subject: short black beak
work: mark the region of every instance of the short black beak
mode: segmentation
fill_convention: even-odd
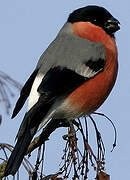
[[[119,30],[120,28],[119,24],[121,23],[117,20],[118,19],[112,18],[110,19],[105,23],[105,27],[109,32],[113,33]]]

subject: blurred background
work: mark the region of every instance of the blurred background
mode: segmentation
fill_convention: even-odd
[[[118,136],[117,139],[117,145],[114,151],[112,153],[111,151],[114,133],[111,125],[100,117],[96,120],[101,131],[106,149],[106,172],[110,175],[112,180],[130,179],[129,169],[130,159],[129,153],[130,145],[129,137],[130,138],[129,125],[130,127],[129,117],[130,107],[129,103],[130,91],[130,72],[129,68],[130,64],[129,57],[129,53],[130,49],[129,42],[130,37],[129,33],[130,29],[130,1],[128,0],[123,1],[111,0],[72,0],[60,1],[62,0],[37,0],[39,1],[31,0],[24,0],[20,1],[14,0],[9,1],[7,0],[1,0],[0,3],[0,70],[4,72],[23,85],[34,69],[40,56],[55,37],[67,19],[70,12],[77,8],[92,4],[102,6],[109,10],[112,14],[115,17],[121,22],[121,30],[116,33],[116,39],[119,55],[119,72],[116,84],[111,94],[98,111],[104,113],[112,119],[117,129]],[[64,145],[62,137],[67,131],[62,128],[51,135],[50,140],[47,144],[46,148],[45,165],[45,173],[48,174],[54,173],[58,168]],[[14,139],[26,110],[26,105],[15,119],[10,119],[12,109],[7,116],[3,102],[0,105],[0,114],[2,114],[2,123],[0,127],[0,143],[5,142],[14,145]],[[11,99],[12,108],[13,108],[19,95],[18,90],[15,90],[15,97]],[[94,130],[88,132],[92,138],[95,134]]]

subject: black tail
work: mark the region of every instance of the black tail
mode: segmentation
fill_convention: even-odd
[[[26,152],[31,141],[33,137],[33,135],[30,131],[30,129],[26,129],[23,136],[19,138],[18,139],[14,149],[10,156],[5,170],[5,174],[3,175],[8,176],[10,174],[15,175],[15,174],[18,170],[21,164],[25,154],[26,154]]]

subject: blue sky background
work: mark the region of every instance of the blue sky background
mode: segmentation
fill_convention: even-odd
[[[119,55],[119,72],[116,84],[110,96],[98,111],[106,114],[112,119],[116,126],[118,134],[117,146],[113,152],[110,152],[114,134],[110,124],[103,120],[98,120],[98,125],[101,130],[106,147],[106,171],[111,175],[111,179],[114,180],[130,179],[129,169],[130,171],[130,154],[129,156],[130,142],[129,140],[130,136],[130,118],[129,114],[130,110],[129,100],[130,94],[130,75],[129,64],[130,66],[129,53],[130,49],[129,45],[130,35],[129,36],[130,28],[130,1],[128,0],[123,1],[117,0],[69,0],[64,1],[58,0],[19,0],[0,0],[0,69],[22,84],[26,81],[31,73],[34,69],[40,56],[50,43],[54,39],[58,32],[65,22],[70,12],[77,8],[85,6],[89,4],[95,4],[106,8],[121,22],[121,30],[116,34],[116,38]],[[19,115],[12,121],[9,116],[6,116],[3,105],[1,105],[0,113],[3,113],[3,122],[0,128],[0,142],[7,142],[14,145],[14,139],[25,111],[25,106]],[[46,156],[48,167],[45,172],[48,174],[56,171],[55,163],[56,165],[61,161],[56,156],[57,152],[61,150],[60,148],[62,140],[61,135],[63,130],[59,130],[52,136],[47,148],[48,152]],[[19,94],[16,90],[16,97],[12,101],[12,108],[14,106]],[[90,134],[94,135],[94,130]]]

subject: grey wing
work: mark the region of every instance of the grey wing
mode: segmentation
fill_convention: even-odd
[[[43,74],[46,74],[50,67],[57,66],[65,67],[74,71],[80,75],[86,77],[86,78],[90,78],[94,76],[99,72],[102,71],[105,65],[106,61],[106,56],[105,47],[100,43],[93,42],[86,39],[81,38],[72,34],[69,30],[68,24],[69,23],[65,24],[56,38],[50,45],[45,52],[41,56],[37,66]]]

